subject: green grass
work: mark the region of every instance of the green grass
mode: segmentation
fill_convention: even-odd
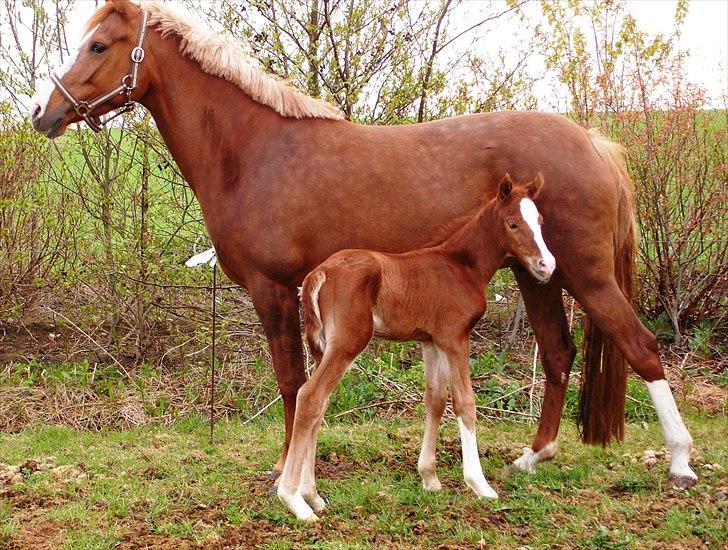
[[[728,491],[728,449],[725,444],[726,419],[693,412],[687,419],[695,440],[694,466],[701,479],[694,489],[684,491],[671,488],[667,483],[664,460],[648,471],[640,460],[643,450],[663,445],[658,424],[629,424],[626,443],[604,450],[580,445],[572,423],[563,423],[561,452],[553,462],[542,465],[536,474],[506,474],[506,467],[533,435],[534,425],[480,422],[479,437],[484,472],[502,497],[497,501],[478,501],[462,482],[458,433],[452,420],[443,427],[438,453],[438,472],[445,488],[435,495],[421,490],[415,465],[422,432],[421,421],[389,418],[355,424],[334,421],[322,429],[319,448],[319,487],[329,506],[318,526],[299,524],[268,491],[266,475],[280,447],[280,424],[267,418],[244,426],[238,421],[224,421],[217,426],[215,446],[208,443],[206,423],[194,416],[167,427],[152,425],[129,431],[88,432],[50,426],[34,426],[14,435],[0,435],[0,462],[17,464],[31,458],[54,456],[58,464],[78,464],[90,477],[78,483],[57,482],[47,473],[36,472],[11,489],[0,487],[0,548],[25,547],[39,535],[59,549],[108,548],[134,541],[154,546],[208,546],[215,543],[246,547],[246,541],[264,548],[312,547],[317,548],[422,547],[448,544],[452,547],[545,547],[560,545],[593,548],[621,548],[670,546],[719,548],[728,541],[728,503],[715,497],[717,490]],[[722,469],[709,470],[704,464],[720,463]]]

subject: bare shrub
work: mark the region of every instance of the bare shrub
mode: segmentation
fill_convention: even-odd
[[[50,273],[59,257],[59,240],[62,234],[62,226],[52,220],[62,212],[61,197],[49,196],[41,184],[41,176],[46,146],[29,127],[16,125],[0,115],[0,189],[0,321],[9,317],[17,317],[37,300],[43,287],[51,283]]]

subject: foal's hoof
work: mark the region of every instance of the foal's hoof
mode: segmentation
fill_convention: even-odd
[[[292,494],[286,494],[283,489],[279,487],[277,492],[277,496],[282,503],[300,520],[306,522],[314,522],[319,520],[318,516],[304,499],[299,491]]]
[[[268,475],[268,480],[273,481],[277,480],[280,476],[282,472],[277,470],[272,470]]]
[[[669,476],[669,480],[672,485],[679,488],[686,489],[693,487],[697,481],[697,476],[693,477],[688,475],[684,475],[674,474],[671,473]]]
[[[315,513],[320,513],[324,511],[326,507],[326,503],[324,499],[316,493],[312,495],[304,495],[304,499],[309,505]]]
[[[274,485],[271,485],[268,490],[268,495],[269,497],[273,497],[277,496],[278,487],[275,483]]]
[[[435,479],[422,480],[422,486],[425,491],[431,492],[435,492],[440,491],[442,487],[441,483],[437,477],[433,478]]]

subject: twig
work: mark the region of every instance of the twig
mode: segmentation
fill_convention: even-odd
[[[244,426],[259,416],[274,404],[281,399],[282,396],[279,394],[278,396],[261,409],[251,417],[246,420],[242,423],[242,426]]]

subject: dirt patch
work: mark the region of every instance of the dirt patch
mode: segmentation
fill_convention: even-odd
[[[54,550],[62,547],[64,542],[65,530],[69,527],[68,523],[56,521],[35,521],[40,518],[36,518],[32,520],[23,521],[19,532],[9,543],[8,549],[13,550],[25,550],[29,549],[40,550]]]
[[[283,539],[290,541],[294,532],[288,527],[275,524],[267,520],[260,520],[256,521],[245,521],[238,525],[229,525],[225,527],[216,541],[208,541],[205,546],[212,550],[219,550],[237,548],[252,548],[257,547],[263,544]]]
[[[55,362],[65,361],[69,359],[67,350],[75,348],[74,336],[72,332],[68,330],[50,323],[42,322],[34,322],[22,326],[16,325],[0,324],[0,365],[15,362],[24,362],[34,359],[40,359],[44,361]]]
[[[190,550],[199,547],[188,540],[182,539],[165,534],[159,534],[150,532],[149,527],[143,523],[137,523],[132,526],[130,531],[124,535],[115,548],[122,550]]]
[[[351,461],[346,457],[340,457],[336,452],[331,452],[328,456],[322,457],[316,459],[316,470],[315,474],[317,478],[326,479],[339,479],[349,477],[359,468],[355,463]]]
[[[713,383],[698,374],[695,370],[700,367],[710,367],[709,362],[698,362],[691,368],[687,369],[687,373],[682,376],[680,370],[669,367],[665,369],[667,379],[677,398],[680,397],[698,409],[711,414],[718,414],[725,413],[728,400],[728,390]],[[715,367],[716,373],[720,367]]]

